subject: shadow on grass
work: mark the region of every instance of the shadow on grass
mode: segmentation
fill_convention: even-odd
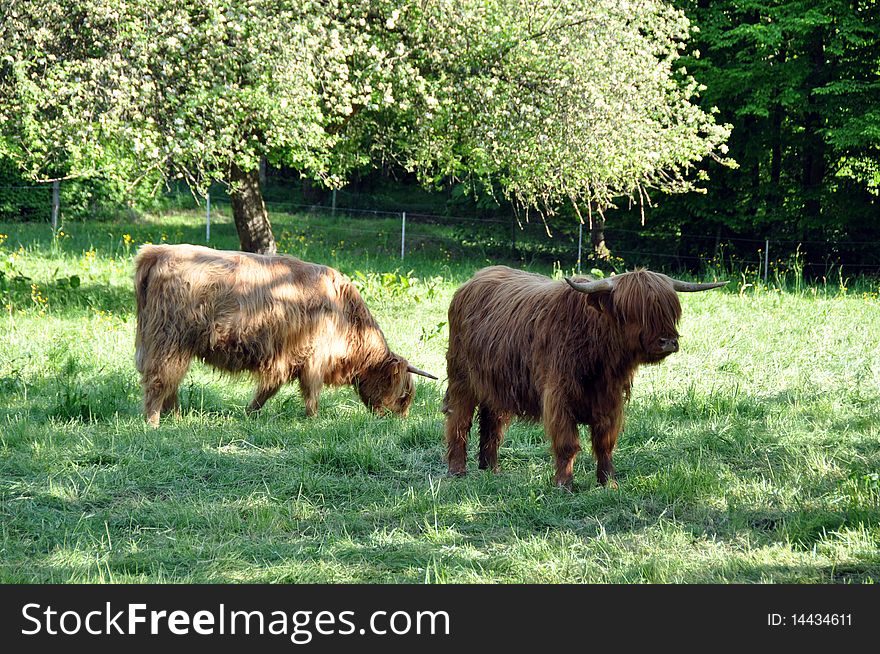
[[[19,374],[0,377],[0,413],[10,419],[25,415],[31,423],[55,424],[59,423],[109,425],[121,419],[143,418],[140,378],[132,360],[130,369],[106,369],[85,363],[73,356],[66,356],[50,364],[40,377],[26,379]],[[244,375],[237,381],[242,390],[239,402],[233,403],[217,389],[217,385],[205,380],[194,380],[192,374],[182,382],[178,392],[182,416],[197,416],[203,421],[244,416],[244,406],[254,383]],[[164,422],[175,421],[177,416],[163,416]]]
[[[109,284],[89,284],[54,295],[50,295],[50,301],[53,312],[62,312],[72,309],[80,309],[110,312],[124,318],[135,314],[135,302],[133,288],[126,287]],[[53,293],[50,288],[49,293]]]
[[[71,311],[82,311],[109,312],[124,317],[134,313],[135,306],[133,289],[112,284],[83,284],[71,288],[69,277],[55,278],[47,281],[28,277],[13,277],[5,287],[5,301],[17,310],[32,309],[34,305],[31,283],[35,283],[38,290],[34,291],[44,297],[53,315],[62,315]]]
[[[449,570],[501,580],[518,574],[512,552],[551,559],[572,546],[582,568],[599,579],[603,573],[589,557],[600,554],[608,538],[626,542],[649,537],[662,525],[692,543],[717,538],[807,554],[837,533],[880,526],[877,493],[861,461],[840,458],[844,478],[807,477],[789,469],[791,453],[776,435],[754,431],[788,397],[748,398],[720,407],[708,399],[691,406],[658,403],[635,411],[617,456],[622,488],[616,492],[595,486],[595,465],[585,452],[578,461],[576,493],[551,487],[551,458],[540,428],[516,422],[501,452],[502,473],[495,475],[475,470],[476,429],[471,438],[471,472],[466,479],[446,479],[443,458],[442,384],[420,383],[410,418],[370,416],[350,389],[326,390],[317,419],[305,419],[295,386],[272,400],[257,417],[247,418],[215,384],[185,381],[181,391],[184,415],[153,430],[143,426],[136,372],[100,372],[84,367],[58,371],[29,387],[30,419],[11,423],[3,444],[9,454],[0,462],[3,533],[8,559],[4,581],[109,580],[113,575],[148,580],[164,578],[204,581],[442,581]],[[816,578],[827,572],[808,565],[753,563],[737,563],[744,578]],[[859,562],[827,570],[829,581],[866,581],[877,572],[877,559],[862,554]],[[649,563],[625,565],[618,573],[627,580],[663,578]],[[723,435],[715,432],[711,421],[723,407],[732,425]],[[242,378],[235,393],[246,401],[250,385]],[[665,437],[664,425],[675,423],[684,432]],[[782,490],[800,498],[786,503],[774,496]]]

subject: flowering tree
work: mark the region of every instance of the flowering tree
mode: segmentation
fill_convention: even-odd
[[[454,175],[501,187],[511,200],[550,212],[562,202],[602,209],[620,195],[641,194],[646,187],[689,190],[688,167],[705,157],[722,155],[728,131],[693,103],[700,86],[685,72],[672,68],[689,32],[685,17],[659,0],[300,0],[113,0],[46,3],[36,0],[12,0],[4,7],[0,44],[0,153],[13,158],[32,176],[103,175],[137,182],[171,174],[203,189],[213,178],[228,181],[242,248],[267,253],[275,248],[259,185],[258,159],[291,166],[329,186],[341,186],[350,172],[390,158],[419,173],[426,183]]]

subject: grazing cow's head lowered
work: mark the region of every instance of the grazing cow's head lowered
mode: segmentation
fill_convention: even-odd
[[[497,469],[497,451],[512,416],[542,420],[556,457],[556,483],[570,487],[575,457],[580,448],[578,424],[589,424],[599,483],[613,482],[612,454],[623,422],[623,404],[628,399],[634,373],[639,365],[658,363],[679,348],[678,322],[682,314],[677,292],[700,291],[723,286],[726,282],[695,285],[642,269],[601,280],[567,279],[563,282],[499,265],[483,269],[456,291],[449,309],[448,389],[445,400],[447,453],[450,475],[466,473],[466,446],[474,411],[478,407],[480,437],[479,468]]]
[[[415,393],[415,387],[412,374],[420,375],[433,379],[438,378],[411,365],[404,359],[392,355],[389,359],[358,377],[353,381],[359,395],[365,406],[375,413],[380,415],[387,411],[406,416]]]

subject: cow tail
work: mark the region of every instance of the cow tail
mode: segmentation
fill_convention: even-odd
[[[156,250],[147,246],[141,249],[136,259],[135,278],[134,282],[136,301],[136,331],[135,342],[136,348],[135,357],[136,369],[143,374],[144,353],[143,348],[143,336],[148,318],[147,311],[147,302],[151,271],[157,262],[159,254]]]

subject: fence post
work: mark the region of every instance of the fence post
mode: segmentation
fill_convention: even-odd
[[[581,269],[582,247],[582,233],[583,223],[579,221],[578,247],[577,262],[577,273],[581,275]]]
[[[401,258],[403,261],[405,254],[405,242],[406,220],[406,212],[402,212],[402,219],[401,242]]]
[[[766,286],[768,276],[769,256],[769,239],[765,239],[765,251],[764,274],[764,283]]]
[[[206,193],[206,242],[210,242],[211,209],[210,193],[208,190]]]
[[[57,232],[60,204],[60,180],[55,180],[52,184],[52,211],[51,215],[52,219],[52,226],[53,232]]]
[[[335,188],[332,191],[331,210],[331,214],[335,219],[336,213],[336,205],[337,191]]]

